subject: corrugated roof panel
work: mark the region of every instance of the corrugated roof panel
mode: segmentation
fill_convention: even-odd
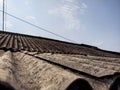
[[[15,33],[5,32],[0,31],[0,48],[8,50],[9,49],[13,51],[17,51],[24,50],[33,52],[33,51],[44,53],[42,52],[55,53],[72,54],[77,54],[88,55],[99,56],[116,57],[120,57],[120,53],[107,51],[99,49],[95,47],[87,45],[81,44],[75,44],[61,41],[50,39],[34,36],[27,35]]]
[[[44,58],[46,60],[56,63],[60,65],[62,65],[66,67],[71,68],[78,71],[86,73],[93,76],[100,77],[106,76],[109,75],[114,75],[114,73],[116,73],[120,72],[120,63],[116,63],[115,60],[116,62],[115,58],[110,58],[98,57],[100,58],[93,56],[95,57],[91,57],[87,56],[87,58],[85,57],[76,57],[71,55],[59,54],[49,54],[45,53],[47,54],[43,53],[45,54],[38,54],[34,55],[37,57]],[[117,58],[117,61],[120,61],[120,58]],[[111,59],[109,62],[108,59]]]

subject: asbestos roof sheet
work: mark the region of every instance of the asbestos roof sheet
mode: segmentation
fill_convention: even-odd
[[[93,66],[97,66],[99,68],[97,71],[101,70],[101,68],[105,70],[107,70],[102,73],[112,74],[107,72],[112,70],[115,71],[116,71],[120,68],[116,62],[114,63],[113,64],[116,64],[116,66],[114,65],[112,66],[112,63],[107,62],[103,62],[102,60],[105,59],[107,60],[106,58],[94,57],[86,57],[86,58],[79,56],[74,55],[54,54],[34,54],[34,55],[29,53],[28,51],[27,53],[21,52],[13,52],[9,51],[5,52],[1,50],[0,51],[0,87],[1,85],[1,84],[6,85],[6,84],[15,89],[9,89],[12,90],[72,90],[70,89],[75,90],[119,90],[120,74],[118,75],[114,75],[108,76],[104,78],[95,78],[88,75],[83,75],[72,71],[71,69],[67,68],[62,68],[64,67],[57,65],[60,64],[61,64],[68,67],[73,67],[73,69],[81,69],[82,67],[83,72],[89,73],[92,74],[94,70],[95,67]],[[43,59],[46,59],[53,62],[57,63],[59,64],[54,65],[54,64]],[[93,60],[94,61],[85,60],[88,58]],[[111,61],[114,59],[112,58],[108,60],[110,61]],[[96,58],[96,60],[93,59]],[[65,62],[63,61],[64,59],[65,61]],[[100,73],[99,77],[101,75]],[[104,66],[107,65],[106,67]],[[90,68],[85,68],[88,67]]]
[[[37,54],[39,55],[35,55],[35,56],[46,59],[46,60],[57,63],[58,64],[63,65],[65,66],[81,72],[81,73],[83,72],[89,75],[95,76],[100,78],[101,77],[109,75],[114,75],[115,73],[119,73],[120,71],[120,58],[112,58],[96,57],[95,56],[93,57],[90,56],[82,57],[74,55],[73,56],[71,55],[55,54]]]

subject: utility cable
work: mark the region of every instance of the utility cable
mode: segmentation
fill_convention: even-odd
[[[3,12],[2,23],[3,21],[2,29],[4,32],[4,28],[5,22],[4,23],[5,15],[4,17],[5,11],[4,10],[5,8],[4,3],[5,5],[5,0],[3,0]]]
[[[10,16],[21,21],[30,25],[37,28],[52,34],[59,37],[69,41],[72,42],[76,43],[77,42],[67,38],[55,33],[41,27],[27,21],[18,17],[11,14],[7,12],[4,12],[5,13]],[[4,11],[0,10],[0,12],[2,12]]]
[[[5,13],[5,17],[4,21],[5,19],[4,23],[5,22],[4,26],[4,30],[8,29],[7,28],[7,14]],[[8,12],[7,11],[7,0],[5,0],[5,12]]]

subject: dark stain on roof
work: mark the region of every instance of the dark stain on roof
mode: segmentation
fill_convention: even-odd
[[[76,44],[68,42],[61,41],[57,40],[50,39],[41,37],[28,35],[15,33],[10,32],[0,31],[0,49],[15,51],[20,51],[24,50],[33,52],[48,53],[57,53],[68,54],[72,54],[89,55],[97,56],[114,57],[120,57],[120,53],[116,52],[102,50],[96,47],[88,45],[82,44]]]

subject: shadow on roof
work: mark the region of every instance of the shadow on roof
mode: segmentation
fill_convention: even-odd
[[[93,90],[91,86],[86,80],[82,79],[78,79],[74,81],[67,87],[67,89],[65,90]]]
[[[113,83],[112,85],[111,85],[109,90],[120,90],[120,77],[118,77]]]
[[[12,86],[7,83],[1,82],[0,83],[0,90],[15,90]]]

